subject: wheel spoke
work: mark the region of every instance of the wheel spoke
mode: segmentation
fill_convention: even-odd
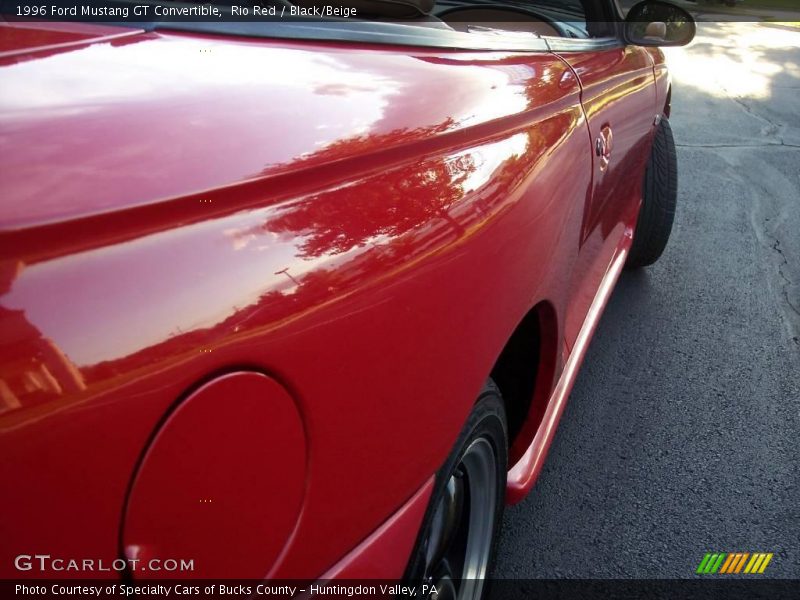
[[[428,544],[427,563],[430,567],[434,567],[441,562],[457,533],[462,521],[464,501],[464,484],[462,472],[458,468],[448,481],[433,520]]]
[[[428,583],[436,586],[437,592],[430,600],[475,600],[480,598],[489,560],[494,529],[495,508],[498,501],[496,460],[491,443],[486,438],[478,438],[469,445],[456,468],[442,490],[436,509],[432,518],[425,548],[425,569],[423,579]]]

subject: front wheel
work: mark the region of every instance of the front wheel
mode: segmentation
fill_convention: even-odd
[[[670,123],[664,117],[658,126],[649,159],[646,168],[642,193],[643,198],[631,248],[626,263],[626,268],[635,268],[647,266],[656,262],[664,251],[671,233],[677,201],[678,174],[676,149]]]
[[[489,575],[504,505],[507,465],[507,428],[503,401],[497,388],[490,379],[482,391],[449,457],[437,474],[431,500],[407,571],[406,580],[425,592],[421,597],[443,600],[480,600],[486,591],[485,580]]]

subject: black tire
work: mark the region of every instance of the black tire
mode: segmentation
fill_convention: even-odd
[[[420,585],[440,582],[441,576],[432,572],[445,558],[437,564],[431,564],[430,553],[437,554],[432,537],[436,529],[434,520],[440,525],[439,529],[447,530],[447,508],[444,513],[438,507],[447,506],[447,493],[454,478],[463,477],[462,490],[466,489],[466,500],[460,503],[461,508],[466,506],[467,514],[462,510],[457,511],[463,527],[455,528],[461,535],[451,535],[446,547],[459,553],[462,539],[465,555],[469,553],[473,537],[480,538],[480,534],[468,534],[473,502],[470,498],[469,468],[459,477],[459,469],[463,468],[463,460],[475,446],[486,447],[490,445],[494,456],[495,484],[483,486],[494,493],[494,514],[485,514],[491,523],[491,532],[488,537],[488,553],[485,557],[485,571],[481,583],[465,583],[454,572],[454,590],[438,589],[435,597],[442,600],[452,597],[478,599],[486,596],[488,592],[488,582],[495,556],[504,506],[508,456],[507,426],[503,400],[494,382],[490,378],[483,388],[449,456],[437,473],[431,498],[413,551],[404,578],[407,584],[417,586],[419,599],[431,597],[429,592],[423,595]],[[484,523],[480,523],[479,531],[485,531]]]
[[[643,186],[643,200],[635,230],[633,242],[626,263],[626,268],[637,268],[647,266],[656,262],[662,254],[668,242],[672,229],[677,201],[678,174],[676,149],[670,124],[664,117],[658,126],[649,159],[646,168]]]

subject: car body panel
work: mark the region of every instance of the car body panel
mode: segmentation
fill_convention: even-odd
[[[20,58],[27,53],[56,51],[61,48],[74,48],[83,44],[87,45],[99,41],[135,35],[141,31],[130,28],[96,24],[88,25],[75,22],[69,23],[18,20],[14,21],[7,21],[0,15],[0,57],[7,56]]]
[[[258,372],[236,371],[214,378],[181,400],[158,428],[136,472],[125,511],[122,540],[125,557],[149,564],[149,560],[161,557],[191,557],[204,577],[224,578],[234,571],[244,578],[259,579],[267,574],[278,559],[293,531],[302,507],[305,491],[308,441],[305,436],[303,422],[293,399],[276,381]],[[236,539],[235,551],[219,552],[220,540]],[[145,573],[147,577],[175,578],[175,572],[164,570]],[[133,568],[133,577],[142,573]]]
[[[670,116],[671,87],[672,83],[671,76],[666,63],[666,59],[663,51],[657,47],[652,47],[647,49],[653,62],[655,84],[655,88],[657,99],[657,114],[668,117]]]
[[[589,343],[617,280],[621,273],[630,248],[633,232],[632,228],[626,228],[610,263],[600,279],[600,284],[587,314],[575,339],[569,356],[548,400],[534,437],[522,456],[513,465],[508,472],[506,500],[513,505],[525,498],[535,482],[541,470],[569,394],[574,384]]]
[[[5,56],[2,95],[4,142],[9,145],[24,134],[27,144],[16,146],[3,165],[5,193],[0,201],[0,221],[5,229],[16,229],[155,204],[247,182],[264,182],[339,161],[352,160],[357,171],[381,168],[403,156],[367,156],[391,146],[418,144],[418,154],[460,145],[459,132],[469,127],[492,125],[475,136],[495,134],[515,124],[497,120],[523,116],[529,105],[526,94],[535,94],[539,105],[560,98],[559,87],[545,85],[540,77],[513,74],[514,57],[503,53],[412,51],[363,46],[348,51],[330,44],[298,43],[159,33],[142,33],[90,44],[75,44],[52,51],[29,52]],[[76,196],[75,182],[89,176],[93,183]],[[422,101],[426,94],[439,100],[433,103]],[[351,74],[350,81],[342,82],[342,72]],[[269,65],[259,71],[250,65]],[[290,187],[281,181],[280,192]],[[91,76],[103,71],[103,79]],[[473,62],[496,67],[482,68]]]
[[[322,581],[339,580],[351,581],[372,579],[387,581],[398,581],[402,578],[433,490],[434,480],[433,475],[403,506],[329,570],[318,579]]]
[[[19,52],[0,57],[0,143],[4,194],[0,200],[0,479],[16,483],[1,502],[15,511],[15,521],[2,523],[4,539],[45,549],[52,554],[115,559],[127,493],[141,458],[175,402],[211,376],[248,369],[277,381],[297,403],[309,444],[303,506],[288,542],[270,572],[273,577],[319,577],[388,522],[384,533],[409,542],[395,527],[418,529],[421,511],[395,512],[418,500],[447,454],[503,346],[529,310],[546,304],[553,317],[552,369],[539,384],[542,415],[570,354],[564,341],[567,317],[584,324],[635,220],[639,197],[623,198],[603,230],[602,253],[587,243],[585,212],[593,203],[593,148],[581,97],[582,66],[549,53],[488,52],[213,37],[159,31]],[[539,466],[528,461],[515,468],[517,489],[528,489]],[[630,85],[623,76],[617,89],[619,110],[639,110],[639,101],[625,104]],[[645,153],[650,130],[645,127],[628,145]],[[522,458],[536,435],[533,427],[517,444]],[[0,574],[8,576],[10,543],[4,546]],[[594,290],[585,287],[589,272],[598,274]]]
[[[652,141],[653,123],[656,112],[656,97],[653,84],[653,66],[648,53],[644,49],[630,46],[595,52],[559,53],[573,67],[582,87],[582,102],[586,112],[593,153],[593,188],[590,202],[584,214],[581,251],[575,271],[574,287],[570,297],[571,305],[566,318],[566,341],[571,348],[583,323],[586,312],[617,249],[625,224],[636,218],[641,190],[641,177],[631,175],[642,173]],[[607,133],[607,156],[598,156],[596,145]]]

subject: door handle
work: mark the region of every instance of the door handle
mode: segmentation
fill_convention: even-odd
[[[599,160],[601,170],[605,170],[607,168],[610,161],[613,143],[613,134],[609,125],[604,125],[601,129],[600,134],[597,138],[595,144],[595,153],[601,159]]]
[[[595,147],[596,155],[600,157],[606,156],[607,151],[605,141],[601,136],[596,139]]]

